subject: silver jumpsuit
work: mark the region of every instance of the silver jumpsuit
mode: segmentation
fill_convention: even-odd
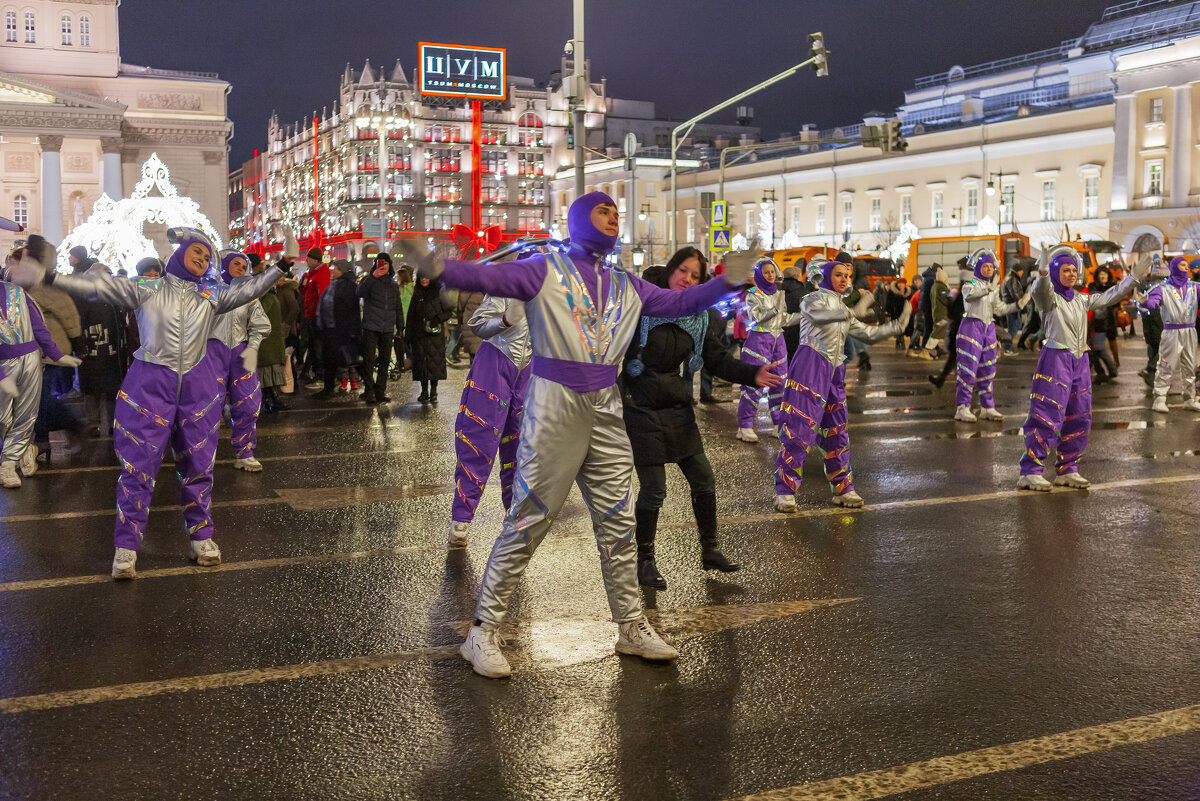
[[[1200,291],[1200,284],[1188,280],[1180,289],[1167,281],[1156,288],[1161,294],[1161,301],[1158,307],[1161,313],[1163,326],[1153,390],[1154,396],[1165,398],[1170,388],[1176,365],[1179,369],[1184,402],[1190,401],[1196,397],[1196,360],[1197,338],[1196,324]]]
[[[18,395],[11,397],[0,397],[0,435],[3,439],[3,449],[0,453],[0,463],[18,463],[30,442],[40,403],[43,372],[41,350],[36,347],[19,357],[0,361],[0,370],[15,382]],[[34,303],[25,291],[15,284],[0,282],[0,291],[6,292],[8,316],[0,316],[0,345],[14,345],[33,342],[34,336],[27,304]]]

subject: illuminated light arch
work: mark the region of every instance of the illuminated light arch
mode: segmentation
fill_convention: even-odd
[[[168,254],[161,254],[143,232],[146,223],[197,228],[209,237],[219,251],[224,244],[213,225],[201,211],[197,202],[186,196],[181,196],[170,181],[169,169],[153,152],[141,168],[141,176],[130,197],[115,201],[104,193],[94,204],[91,216],[71,232],[58,247],[57,267],[61,271],[69,271],[69,250],[82,244],[95,259],[114,271],[123,267],[131,272],[137,261],[145,257],[162,258]]]

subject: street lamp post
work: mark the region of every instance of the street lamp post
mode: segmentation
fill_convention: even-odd
[[[388,251],[389,237],[390,233],[387,216],[388,157],[387,150],[387,136],[389,127],[396,123],[406,126],[411,123],[407,113],[402,109],[398,116],[385,111],[386,99],[386,87],[381,83],[378,92],[379,100],[377,109],[373,108],[369,114],[360,114],[355,120],[357,127],[376,130],[378,143],[378,163],[380,238],[380,252]]]
[[[670,212],[671,241],[672,253],[678,249],[677,222],[677,154],[681,141],[685,140],[699,121],[744,99],[771,85],[791,76],[806,66],[812,66],[819,77],[828,77],[828,52],[825,47],[823,36],[819,31],[809,35],[811,56],[807,59],[760,83],[706,110],[673,128],[671,136],[671,184],[672,200]]]

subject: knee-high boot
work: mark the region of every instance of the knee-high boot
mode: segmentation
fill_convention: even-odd
[[[655,541],[659,509],[648,510],[635,506],[637,557],[637,566],[638,580],[640,585],[657,589],[665,589],[667,585],[657,568],[655,561]]]
[[[697,525],[702,552],[702,567],[706,570],[718,570],[722,572],[733,572],[739,570],[739,565],[730,562],[719,549],[717,542],[717,524],[716,497],[714,493],[692,494],[692,503]]]

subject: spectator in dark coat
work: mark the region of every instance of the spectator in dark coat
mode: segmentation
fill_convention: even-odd
[[[357,297],[363,300],[362,316],[363,376],[365,390],[361,398],[368,404],[391,402],[386,393],[389,366],[394,340],[398,331],[403,331],[404,321],[400,290],[395,278],[391,257],[386,253],[379,253],[371,267],[371,272],[362,279],[357,288]]]
[[[446,350],[445,323],[454,316],[454,310],[442,300],[439,282],[422,277],[416,282],[405,322],[405,337],[411,353],[413,380],[421,384],[420,403],[437,403],[437,381],[446,379]]]
[[[937,281],[937,272],[941,269],[940,264],[934,263],[921,274],[922,279],[919,292],[918,308],[921,325],[911,341],[909,354],[915,356],[920,355],[933,331],[934,321],[932,299],[934,285]]]
[[[783,270],[783,278],[780,288],[784,295],[787,314],[796,314],[800,309],[800,305],[804,296],[816,290],[814,286],[804,279],[804,272],[807,265],[804,259],[799,259],[796,264]],[[782,331],[787,351],[789,362],[798,347],[799,333],[799,325],[783,327]]]
[[[339,259],[331,264],[331,282],[319,300],[317,312],[317,323],[320,330],[324,363],[324,388],[315,397],[328,398],[333,394],[339,369],[345,370],[359,361],[358,346],[361,335],[360,314],[353,269],[348,261]]]
[[[127,337],[126,313],[114,306],[97,300],[75,300],[79,311],[83,342],[82,362],[78,370],[80,391],[85,397],[90,416],[93,412],[97,417],[101,436],[112,436],[116,397],[132,357]],[[109,272],[104,265],[94,263],[89,272]]]
[[[258,349],[257,370],[263,397],[263,409],[268,415],[289,409],[280,396],[280,390],[287,382],[286,364],[288,359],[285,337],[278,294],[280,285],[285,283],[288,279],[281,277],[270,291],[260,298],[261,306],[271,324],[271,331],[261,342]],[[256,275],[266,270],[260,258],[251,268]]]

